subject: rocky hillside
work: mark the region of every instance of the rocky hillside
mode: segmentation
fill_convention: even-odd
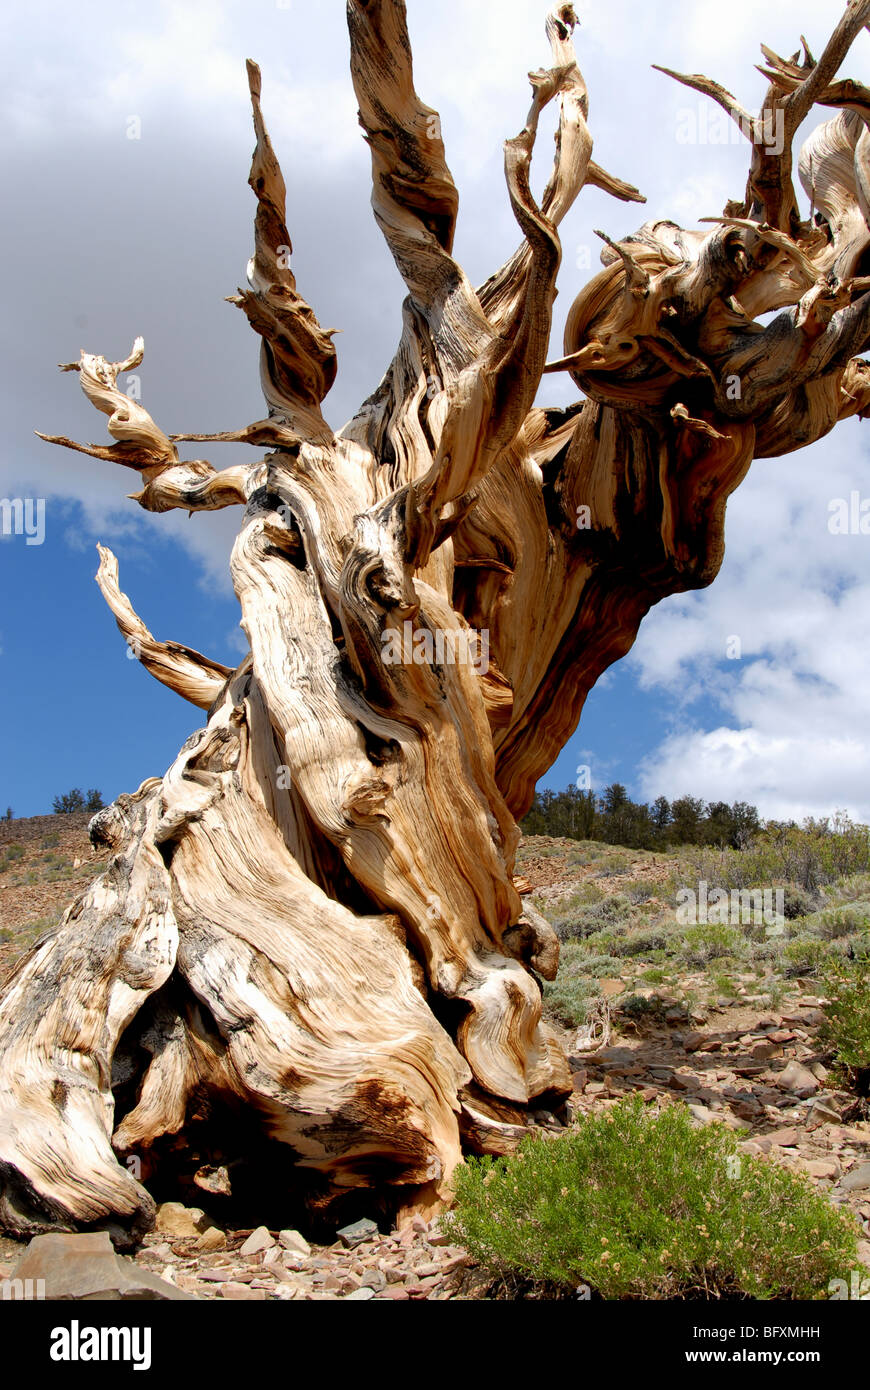
[[[55,926],[70,903],[106,865],[107,858],[93,853],[86,833],[91,814],[85,812],[66,815],[54,815],[0,822],[0,980],[17,958],[45,931]]]
[[[831,1052],[818,1036],[825,1004],[820,973],[827,955],[848,952],[867,938],[869,884],[867,874],[828,874],[828,882],[809,891],[789,879],[788,918],[780,934],[762,924],[679,924],[675,910],[677,889],[706,875],[715,882],[740,868],[726,859],[680,852],[653,854],[582,842],[536,838],[523,842],[518,870],[527,879],[533,900],[555,925],[563,943],[559,978],[545,989],[545,1009],[564,1037],[574,1071],[574,1094],[559,1115],[538,1111],[537,1122],[554,1132],[637,1091],[651,1107],[671,1100],[687,1106],[698,1125],[721,1124],[741,1132],[743,1149],[800,1171],[835,1204],[849,1207],[870,1237],[870,1128],[863,1103],[837,1083]],[[280,1230],[224,1230],[211,1214],[208,1190],[193,1210],[168,1204],[136,1258],[142,1267],[198,1297],[236,1299],[431,1299],[484,1297],[487,1290],[461,1249],[448,1245],[436,1224],[389,1233],[368,1224],[326,1246]],[[39,934],[55,925],[67,905],[106,861],[91,855],[85,814],[0,823],[0,970],[6,971]],[[610,1014],[610,1037],[596,1054],[583,1051],[587,1019]],[[0,1277],[10,1269],[20,1248],[7,1240],[0,1243]],[[870,1263],[870,1243],[864,1243],[861,1256]]]

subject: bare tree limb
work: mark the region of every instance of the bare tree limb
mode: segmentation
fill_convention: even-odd
[[[135,612],[129,599],[119,588],[117,557],[107,548],[98,545],[100,564],[96,579],[102,593],[132,654],[156,679],[199,708],[209,710],[234,671],[179,643],[163,643],[156,640]]]

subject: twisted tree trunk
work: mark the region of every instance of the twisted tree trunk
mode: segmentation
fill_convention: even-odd
[[[248,289],[233,297],[259,335],[267,418],[233,434],[167,437],[116,381],[142,359],[141,339],[124,364],[85,354],[73,369],[116,442],[106,447],[57,442],[141,471],[146,510],[244,508],[231,568],[251,652],[235,671],[149,633],[119,588],[116,559],[102,548],[98,581],[122,632],[148,671],[208,714],[169,770],[94,818],[90,835],[115,853],[108,870],[19,965],[0,997],[0,1223],[12,1232],[111,1225],[118,1241],[135,1240],[153,1219],[148,1156],[206,1115],[216,1154],[231,1158],[255,1125],[308,1179],[310,1201],[324,1205],[349,1188],[395,1189],[395,1204],[432,1205],[443,1197],[464,1145],[498,1152],[511,1144],[529,1102],[553,1102],[571,1090],[565,1055],[542,1018],[539,979],[555,977],[559,946],[547,923],[521,898],[513,876],[518,817],[578,722],[586,695],[602,672],[630,649],[646,611],[665,595],[710,584],[722,563],[725,504],[754,459],[801,448],[868,404],[869,282],[860,278],[870,240],[870,92],[832,79],[869,14],[870,0],[851,4],[818,63],[765,53],[772,87],[756,120],[709,78],[678,78],[722,103],[752,136],[752,164],[746,197],[705,233],[652,222],[618,244],[605,237],[604,265],[572,306],[562,361],[546,364],[563,218],[586,183],[629,203],[642,196],[593,162],[586,88],[574,58],[572,6],[560,5],[546,19],[554,67],[531,74],[533,102],[523,130],[505,145],[506,186],[523,241],[509,262],[476,292],[450,254],[458,203],[434,113],[415,94],[403,0],[348,0],[352,75],[373,163],[374,211],[408,289],[401,342],[384,379],[350,424],[334,434],[320,408],[336,374],[336,353],[290,271],[284,184],[260,114],[260,70],[248,64],[257,144],[249,181],[258,201]],[[818,216],[801,222],[791,180],[792,138],[815,101],[842,109],[809,140],[800,169]],[[541,113],[554,100],[560,109],[554,170],[539,206],[529,190],[529,168]],[[180,439],[259,445],[266,457],[224,470],[178,457]],[[585,398],[567,412],[533,407],[544,371],[569,370]],[[765,328],[754,317],[777,306],[785,311]],[[785,131],[778,153],[769,140],[773,122]]]

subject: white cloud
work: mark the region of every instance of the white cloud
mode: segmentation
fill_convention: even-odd
[[[841,805],[863,820],[870,820],[870,681],[870,536],[832,536],[828,530],[829,502],[859,487],[868,466],[861,424],[849,421],[836,436],[811,449],[782,460],[760,460],[730,504],[726,532],[728,551],[721,575],[709,590],[668,601],[649,615],[630,659],[643,689],[662,689],[674,698],[674,730],[646,761],[641,774],[644,794],[682,794],[702,777],[705,796],[755,801],[767,815],[825,815]],[[713,728],[698,727],[697,700],[711,700],[727,721]],[[741,639],[742,661],[726,661],[727,638]]]
[[[103,424],[52,365],[84,345],[109,355],[125,352],[137,332],[146,333],[145,402],[164,429],[219,430],[241,425],[263,413],[256,380],[257,343],[220,298],[238,285],[249,250],[253,199],[245,185],[252,140],[244,68],[247,55],[261,62],[265,114],[290,187],[290,222],[300,286],[327,325],[339,327],[340,380],[326,408],[339,424],[376,384],[399,335],[402,288],[368,210],[368,155],[357,127],[342,0],[157,0],[149,6],[126,0],[110,8],[41,0],[32,6],[7,6],[0,23],[0,115],[7,133],[0,168],[9,195],[6,302],[14,327],[0,384],[10,431],[0,463],[0,496],[11,490],[83,503],[85,528],[128,546],[147,544],[151,526],[178,539],[201,564],[205,583],[223,582],[236,511],[214,518],[146,517],[123,498],[133,488],[124,470],[50,449],[32,438],[32,427],[103,441]],[[727,563],[712,590],[671,600],[647,619],[631,661],[643,688],[665,690],[674,703],[674,729],[644,768],[650,794],[697,789],[701,767],[706,795],[757,800],[768,813],[829,812],[840,800],[870,819],[868,659],[869,539],[828,536],[826,502],[859,486],[866,455],[855,423],[833,440],[785,460],[758,463],[729,508]],[[593,228],[624,235],[649,217],[672,216],[690,225],[744,191],[747,147],[679,144],[676,112],[699,99],[649,67],[653,62],[723,81],[751,108],[765,88],[754,68],[760,39],[788,54],[804,31],[817,51],[844,9],[837,0],[731,0],[725,11],[701,0],[642,6],[635,0],[609,0],[581,10],[577,48],[587,81],[597,160],[647,193],[646,208],[627,207],[588,189],[562,228],[565,256],[556,313],[555,348],[571,299],[590,272],[577,266],[577,246],[599,248]],[[448,156],[463,198],[457,252],[474,278],[484,279],[519,240],[504,188],[502,142],[521,127],[530,100],[526,72],[548,63],[543,0],[407,0],[422,99],[441,109]],[[564,404],[575,395],[568,377],[547,380],[541,398]],[[535,187],[547,173],[552,148],[544,122],[535,163]],[[743,663],[724,663],[725,641],[734,634],[743,640]],[[870,47],[863,34],[848,69],[860,78]],[[125,139],[129,114],[143,117],[142,141]],[[246,452],[217,448],[212,459],[220,467]],[[697,698],[706,694],[718,703],[701,718]]]

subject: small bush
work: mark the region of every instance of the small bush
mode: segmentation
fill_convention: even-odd
[[[600,995],[600,990],[596,979],[589,974],[587,967],[588,958],[577,943],[568,942],[562,948],[558,973],[555,981],[545,984],[544,998],[550,1012],[568,1027],[579,1027],[586,1022],[588,1010],[592,1000]]]
[[[583,972],[596,979],[606,977],[617,976],[622,968],[622,962],[613,955],[602,954],[589,956],[583,955]]]
[[[625,873],[630,863],[630,858],[613,855],[606,855],[596,861],[595,867],[596,877],[614,877]]]
[[[786,919],[791,920],[805,917],[813,913],[819,905],[818,895],[809,892],[799,885],[793,884],[784,885],[784,896],[783,913]]]
[[[603,929],[612,928],[631,920],[632,906],[628,898],[622,894],[614,894],[610,896],[601,896],[599,891],[599,898],[569,917],[560,916],[553,924],[557,935],[563,941],[582,939],[593,935]]]
[[[624,892],[633,905],[640,905],[648,901],[656,895],[657,885],[648,881],[635,879],[624,885]]]
[[[665,1004],[659,996],[655,995],[648,997],[642,995],[632,994],[619,1001],[618,1008],[619,1013],[635,1020],[647,1019],[652,1020],[663,1020],[666,1010]]]
[[[710,978],[713,988],[718,995],[727,998],[734,998],[738,997],[739,993],[738,987],[734,981],[728,974],[721,970],[715,970],[710,972]]]
[[[815,974],[820,968],[828,955],[828,950],[824,942],[814,937],[795,937],[782,948],[780,960],[786,978],[798,978]]]
[[[812,929],[826,940],[835,940],[867,929],[870,924],[870,905],[866,902],[857,902],[849,905],[830,909],[819,914],[812,924]]]
[[[834,1047],[838,1066],[847,1083],[862,1096],[870,1095],[870,961],[866,958],[855,961],[839,960],[829,962],[823,976],[823,986],[829,1002],[825,1009],[825,1019],[820,1031],[822,1039]]]
[[[626,957],[647,956],[656,951],[666,950],[671,939],[668,933],[662,929],[653,927],[637,931],[615,941],[613,947],[614,954]]]
[[[641,981],[650,984],[661,984],[665,982],[668,977],[665,971],[657,966],[643,971],[640,976]]]
[[[743,953],[745,946],[745,939],[739,930],[727,924],[709,922],[683,928],[684,953],[689,963],[703,965],[714,959],[739,956]]]
[[[856,1228],[851,1218],[837,1211],[804,1179],[773,1162],[738,1153],[736,1137],[719,1125],[693,1130],[687,1108],[674,1103],[655,1116],[636,1097],[588,1118],[564,1137],[528,1140],[513,1158],[471,1159],[455,1173],[456,1205],[445,1221],[450,1234],[493,1274],[549,1282],[571,1290],[584,1282],[605,1298],[742,1297],[756,1299],[824,1299],[830,1282],[857,1265]]]

